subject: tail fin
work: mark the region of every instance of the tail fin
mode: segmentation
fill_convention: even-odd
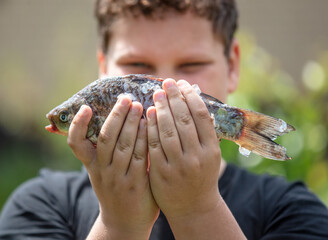
[[[240,109],[244,114],[246,121],[240,137],[235,141],[240,147],[240,152],[246,155],[251,151],[262,156],[266,158],[277,160],[287,160],[292,159],[286,155],[286,148],[274,142],[277,136],[280,136],[289,132],[295,130],[295,128],[284,121],[276,118],[259,113],[244,109]]]

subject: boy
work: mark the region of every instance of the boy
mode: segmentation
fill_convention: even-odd
[[[7,239],[13,238],[82,239],[279,239],[328,239],[328,213],[325,206],[300,183],[287,184],[283,179],[266,176],[254,176],[223,161],[210,117],[205,106],[190,84],[198,84],[201,90],[223,101],[237,88],[239,76],[239,46],[233,35],[236,28],[237,12],[233,0],[183,1],[144,1],[123,0],[119,1],[97,0],[96,7],[101,42],[99,52],[99,74],[112,76],[133,73],[152,74],[166,79],[163,84],[163,89],[154,93],[155,106],[148,109],[146,119],[142,119],[142,105],[124,96],[120,98],[102,128],[96,150],[86,138],[87,125],[93,113],[89,107],[83,106],[74,119],[69,131],[68,144],[87,170],[81,173],[62,173],[42,172],[40,177],[25,184],[13,195],[4,209],[0,221],[0,237]]]

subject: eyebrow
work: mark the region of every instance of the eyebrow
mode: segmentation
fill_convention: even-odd
[[[213,59],[209,56],[202,54],[203,53],[197,54],[194,53],[180,58],[179,57],[179,62],[190,62],[197,61],[195,62],[202,61],[213,61]]]
[[[117,58],[118,61],[123,61],[132,59],[133,61],[134,59],[137,60],[142,59],[144,61],[148,59],[148,57],[144,55],[141,55],[133,53],[124,53],[120,55]]]
[[[213,60],[212,57],[205,54],[200,51],[191,51],[193,52],[185,53],[184,56],[180,56],[176,58],[176,62],[180,63],[183,62],[190,62],[197,61],[195,62],[202,61],[211,61]],[[127,50],[125,50],[125,51],[118,55],[116,59],[119,61],[134,60],[150,61],[149,60],[149,55],[138,52]]]

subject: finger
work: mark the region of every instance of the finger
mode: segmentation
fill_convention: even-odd
[[[176,83],[173,79],[166,79],[163,83],[163,88],[167,95],[169,102],[170,108],[172,112],[177,130],[179,135],[181,144],[184,151],[188,150],[193,150],[199,146],[199,141],[194,121],[187,105],[185,99],[181,93]]]
[[[207,108],[206,108],[205,104],[201,98],[187,81],[181,80],[177,83],[181,92],[185,98],[194,121],[197,131],[199,139],[201,144],[208,145],[214,143],[213,138],[217,139],[216,138],[215,129],[214,131],[213,123]]]
[[[127,174],[131,175],[134,179],[138,179],[143,178],[147,175],[147,164],[148,166],[147,157],[147,134],[146,119],[141,119],[139,125],[135,147],[133,152],[131,161],[127,171]]]
[[[103,166],[106,166],[111,163],[115,146],[117,141],[124,122],[129,111],[132,100],[127,96],[122,95],[119,99],[115,105],[107,118],[104,123],[99,134],[97,144],[97,163]]]
[[[167,166],[168,162],[168,161],[164,152],[160,141],[158,128],[157,123],[156,108],[152,106],[147,109],[147,133],[148,147],[150,163],[150,169],[156,169],[163,168],[163,166]]]
[[[68,144],[77,158],[87,167],[93,159],[96,151],[91,142],[87,138],[86,140],[86,136],[88,129],[88,124],[92,116],[92,111],[89,106],[83,105],[73,119],[69,129],[67,141]]]
[[[128,114],[125,121],[118,139],[114,151],[113,158],[111,164],[116,171],[122,173],[126,174],[128,168],[131,160],[136,141],[139,124],[142,115],[143,109],[141,103],[137,102],[133,102],[131,106]]]
[[[182,154],[182,149],[179,137],[174,121],[164,90],[161,89],[156,91],[153,95],[155,105],[156,109],[157,123],[159,135],[160,142],[167,158],[173,160],[178,156]]]

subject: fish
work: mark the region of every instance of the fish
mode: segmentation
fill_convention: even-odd
[[[158,89],[162,88],[163,79],[148,75],[134,74],[124,76],[108,77],[99,79],[91,83],[58,106],[51,110],[46,116],[51,124],[45,127],[49,132],[67,136],[70,125],[74,117],[82,105],[88,105],[92,110],[93,114],[88,126],[86,137],[96,146],[101,127],[114,106],[119,97],[123,94],[129,95],[133,101],[138,101],[142,104],[144,109],[143,116],[146,116],[146,111],[149,107],[154,105],[153,100],[153,93]],[[247,157],[252,152],[265,158],[282,161],[291,159],[286,153],[286,148],[273,141],[278,137],[295,130],[295,128],[281,119],[250,110],[230,106],[211,96],[202,92],[196,84],[192,86],[196,91],[204,102],[208,110],[213,121],[214,128],[218,139],[226,139],[234,142],[239,145],[239,152]]]

